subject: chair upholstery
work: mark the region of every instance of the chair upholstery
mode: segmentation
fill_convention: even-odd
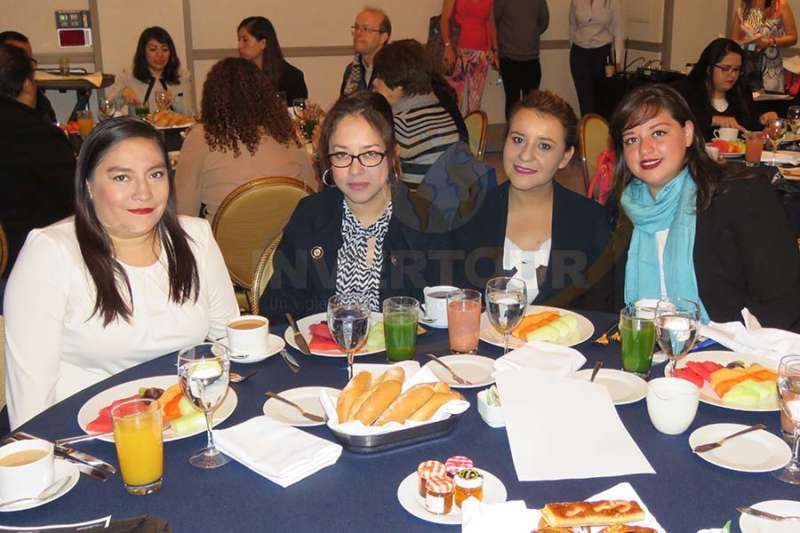
[[[8,259],[9,253],[8,244],[4,229],[0,223],[0,278],[4,275],[8,263]]]
[[[486,144],[486,135],[488,119],[487,115],[484,111],[476,110],[468,114],[464,119],[467,129],[469,137],[469,146],[470,150],[475,157],[480,160],[484,159]]]
[[[255,267],[263,250],[280,234],[299,201],[307,195],[303,182],[289,177],[266,177],[252,180],[240,186],[230,193],[223,201],[215,215],[212,225],[213,234],[220,247],[232,280],[237,285],[247,291],[251,289]]]
[[[579,123],[579,146],[580,154],[584,175],[584,184],[587,187],[596,170],[598,157],[602,151],[611,148],[611,142],[609,126],[607,121],[600,115],[590,113],[583,116]]]
[[[282,231],[263,251],[253,274],[252,288],[249,292],[249,303],[250,313],[255,315],[259,314],[259,301],[273,273],[273,256],[282,237]]]

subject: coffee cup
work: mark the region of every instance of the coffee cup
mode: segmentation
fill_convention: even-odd
[[[688,429],[695,417],[698,407],[700,390],[693,384],[681,378],[665,377],[649,381],[646,400],[649,417],[655,428],[660,432],[671,435],[681,434]]]
[[[734,141],[738,139],[739,131],[737,128],[721,127],[714,131],[713,137],[728,141]]]
[[[32,497],[36,496],[53,483],[54,475],[54,455],[53,444],[42,440],[34,439],[12,442],[0,448],[0,502]]]
[[[714,161],[718,161],[719,159],[720,151],[718,147],[708,144],[705,145],[705,150],[708,156]]]
[[[457,287],[441,285],[443,286],[425,287],[423,291],[425,303],[422,307],[425,313],[425,318],[421,321],[425,324],[437,328],[448,328],[447,315],[447,300],[449,295],[459,289]]]
[[[245,360],[265,357],[269,351],[269,321],[265,317],[257,315],[243,315],[229,322],[227,326],[227,336],[232,359]]]

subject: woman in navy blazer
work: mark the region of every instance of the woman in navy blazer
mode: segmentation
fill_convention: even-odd
[[[577,119],[573,110],[562,98],[548,91],[532,91],[512,110],[509,129],[503,152],[503,165],[509,181],[489,193],[486,200],[471,219],[455,233],[455,247],[466,252],[455,277],[457,284],[482,289],[492,276],[511,275],[523,278],[528,286],[528,303],[606,309],[610,303],[607,299],[608,291],[590,291],[589,270],[606,247],[610,236],[609,218],[603,206],[565,188],[553,181],[557,170],[566,167],[574,153],[577,142]]]

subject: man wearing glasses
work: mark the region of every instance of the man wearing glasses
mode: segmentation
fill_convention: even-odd
[[[389,40],[391,33],[391,23],[385,12],[379,9],[369,7],[364,9],[358,14],[352,27],[353,45],[355,54],[353,60],[345,70],[340,91],[340,95],[350,94],[356,91],[370,89],[372,84],[373,70],[373,60],[375,55]]]

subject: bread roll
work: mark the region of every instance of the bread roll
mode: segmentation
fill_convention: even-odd
[[[427,421],[433,416],[440,407],[449,401],[462,399],[462,396],[458,392],[452,391],[450,392],[446,392],[434,393],[432,397],[421,407],[410,416],[407,420],[418,421]]]
[[[366,395],[365,399],[351,418],[360,421],[365,425],[371,425],[383,412],[400,394],[402,386],[401,382],[394,380],[387,380],[372,388]]]
[[[443,393],[450,392],[450,388],[449,384],[440,381],[433,384],[434,392],[437,393]]]
[[[541,512],[548,525],[563,527],[612,525],[638,521],[645,519],[645,514],[637,501],[615,500],[602,500],[600,501],[588,502],[584,501],[578,502],[550,503],[546,504]]]
[[[403,367],[394,366],[389,369],[382,374],[373,382],[373,386],[374,386],[389,380],[399,381],[401,384],[405,379],[405,373]]]
[[[372,383],[372,378],[369,372],[362,371],[352,378],[344,388],[339,396],[337,403],[337,413],[340,423],[348,421],[348,417],[353,405],[361,395],[368,391]]]
[[[622,524],[618,524],[607,527],[601,530],[600,533],[656,533],[656,530],[648,527],[633,526],[629,525]]]
[[[434,387],[430,384],[419,384],[412,387],[396,399],[378,418],[373,425],[381,426],[391,422],[396,422],[403,423],[413,413],[425,404],[434,394]]]

